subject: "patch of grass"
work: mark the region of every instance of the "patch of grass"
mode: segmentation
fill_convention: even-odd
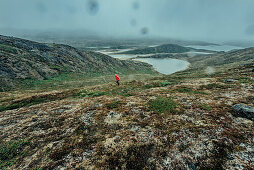
[[[108,94],[106,92],[100,91],[93,91],[83,90],[81,91],[74,96],[83,97],[97,97],[102,96]]]
[[[106,95],[113,96],[120,95],[126,97],[133,96],[133,92],[139,88],[137,87],[132,86],[134,85],[129,85],[125,86],[123,85],[120,87],[113,88],[107,89],[105,90],[107,91]]]
[[[200,91],[194,91],[195,94],[198,94],[209,95],[208,93]]]
[[[114,101],[111,103],[104,104],[106,105],[104,106],[108,109],[110,109],[119,108],[121,104],[120,101]]]
[[[103,81],[105,80],[99,77],[103,74],[95,73],[84,74],[82,73],[77,73],[63,72],[63,73],[56,75],[51,76],[53,77],[44,77],[44,80],[28,79],[20,81],[19,84],[18,88],[20,89],[29,90],[53,90],[64,89],[77,88],[81,88],[87,86],[95,85],[104,83],[108,82],[110,80],[106,80],[106,82]]]
[[[37,104],[43,103],[51,100],[47,99],[48,98],[33,98],[35,99],[27,100],[23,100],[16,103],[14,103],[7,105],[0,106],[0,112],[8,110],[11,110],[27,106],[31,106]]]
[[[216,83],[211,83],[206,85],[202,85],[201,84],[200,89],[209,89],[207,90],[214,89],[227,89],[231,87],[231,85],[224,85]]]
[[[17,50],[14,48],[10,46],[2,44],[0,44],[0,51],[3,51],[9,53],[17,54]]]
[[[148,84],[147,84],[143,86],[144,89],[148,89],[158,87],[160,87],[162,85],[158,82],[153,82]]]
[[[240,77],[239,80],[240,83],[254,83],[254,80],[248,77]]]
[[[15,158],[18,156],[22,156],[26,154],[25,150],[24,152],[24,147],[28,145],[29,143],[29,141],[27,140],[20,140],[18,141],[13,141],[5,142],[0,144],[0,169],[4,169],[14,164],[16,160]]]
[[[163,87],[167,86],[172,85],[172,82],[164,81],[160,83],[160,86]]]
[[[150,110],[155,112],[159,114],[166,113],[176,113],[176,110],[177,104],[173,99],[169,98],[161,97],[157,97],[156,99],[149,101],[149,108]]]
[[[178,88],[177,91],[181,93],[192,93],[193,91],[191,88],[187,87],[180,87],[182,88]]]
[[[17,108],[26,107],[38,104],[47,102],[61,99],[69,97],[74,95],[77,92],[74,90],[68,90],[70,91],[66,91],[59,93],[54,94],[50,94],[35,96],[31,96],[31,97],[20,100],[7,105],[4,105],[0,106],[0,112],[8,110],[17,109]]]
[[[71,71],[71,68],[66,66],[50,65],[50,69],[53,69],[63,73],[67,73]]]
[[[201,108],[204,110],[211,111],[212,109],[212,107],[205,103],[203,104],[201,104]]]
[[[162,82],[152,82],[147,84],[142,87],[145,89],[147,89],[159,87],[165,87],[173,84],[171,83],[173,82],[164,81]]]

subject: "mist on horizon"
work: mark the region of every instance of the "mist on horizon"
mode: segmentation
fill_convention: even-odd
[[[11,35],[15,35],[18,30],[52,31],[83,32],[94,35],[122,38],[130,37],[137,38],[149,37],[154,38],[170,38],[186,40],[194,40],[218,42],[235,41],[243,41],[254,42],[254,0],[159,0],[100,0],[4,0],[0,0],[0,34],[4,34],[7,32]]]

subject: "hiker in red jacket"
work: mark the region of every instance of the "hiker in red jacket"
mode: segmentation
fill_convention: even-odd
[[[116,75],[118,74],[115,74],[115,80],[118,86],[119,86],[120,82],[120,78]]]

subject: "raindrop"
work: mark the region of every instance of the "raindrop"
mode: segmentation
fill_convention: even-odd
[[[136,1],[134,2],[133,2],[132,6],[134,10],[138,10],[140,6],[138,2]]]
[[[90,15],[96,15],[99,10],[99,5],[97,1],[98,0],[89,0],[88,3],[88,10]]]
[[[46,13],[47,12],[47,8],[44,3],[40,2],[39,1],[36,5],[37,10],[41,13]]]
[[[148,34],[149,31],[147,27],[143,27],[141,30],[141,34],[145,35]]]

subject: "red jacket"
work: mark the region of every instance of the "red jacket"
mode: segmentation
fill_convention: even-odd
[[[120,79],[115,73],[115,79],[116,81],[120,81]]]

